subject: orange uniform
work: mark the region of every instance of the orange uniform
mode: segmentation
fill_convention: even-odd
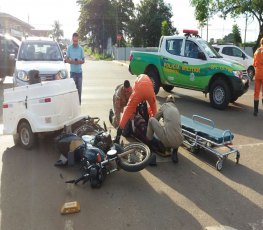
[[[260,48],[257,49],[254,55],[254,62],[253,64],[255,68],[255,78],[254,95],[254,100],[257,101],[259,100],[260,89],[262,86],[262,96],[263,94],[263,37],[261,40],[261,44]]]
[[[124,109],[123,115],[120,121],[120,123],[119,128],[123,129],[130,118],[132,118],[136,111],[138,104],[144,101],[147,101],[149,105],[148,111],[150,116],[155,116],[156,112],[157,112],[156,101],[153,84],[151,80],[147,75],[143,74],[139,75],[135,82],[133,86],[133,91],[130,97],[127,105]]]

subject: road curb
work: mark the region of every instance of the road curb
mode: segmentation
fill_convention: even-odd
[[[120,65],[124,66],[129,67],[129,64],[119,61],[115,60],[111,61],[113,62]]]

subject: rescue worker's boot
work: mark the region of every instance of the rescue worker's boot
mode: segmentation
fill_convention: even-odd
[[[258,112],[258,110],[259,100],[254,100],[254,111],[253,115],[256,116],[257,116]]]
[[[114,113],[112,109],[110,109],[109,114],[109,120],[112,125],[113,123],[113,119]]]
[[[179,159],[178,161],[178,156],[177,151],[178,153],[178,148],[175,149],[174,147],[172,150],[172,159],[173,163],[178,163]]]

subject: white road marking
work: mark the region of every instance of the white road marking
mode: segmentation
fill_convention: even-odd
[[[72,220],[67,220],[66,219],[65,224],[64,230],[74,230],[74,226],[72,225],[74,225]]]
[[[258,142],[260,143],[253,143],[245,144],[237,145],[233,145],[236,147],[254,147],[263,145],[263,142]]]
[[[224,226],[220,225],[218,226],[214,226],[206,227],[205,230],[238,230],[236,229],[228,226]]]

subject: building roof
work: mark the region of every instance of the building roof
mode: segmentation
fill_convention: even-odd
[[[9,14],[2,12],[0,12],[0,18],[9,18],[14,20],[26,27],[31,28],[29,29],[34,29],[34,27],[27,23]]]

